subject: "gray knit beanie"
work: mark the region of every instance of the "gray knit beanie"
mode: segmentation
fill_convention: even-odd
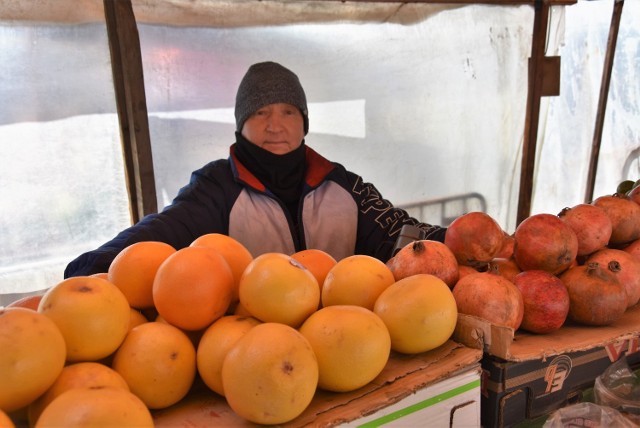
[[[305,93],[297,76],[290,70],[275,62],[263,62],[252,65],[248,70],[239,85],[236,98],[235,115],[237,131],[241,132],[244,123],[250,115],[266,105],[276,103],[287,103],[298,107],[303,115],[305,136],[308,132],[308,113]]]

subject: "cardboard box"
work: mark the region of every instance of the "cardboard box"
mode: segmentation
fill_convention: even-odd
[[[507,427],[546,415],[557,409],[582,400],[582,391],[592,387],[596,379],[611,364],[624,355],[632,366],[640,363],[640,305],[627,310],[623,317],[610,326],[590,327],[568,323],[559,330],[548,334],[538,335],[513,330],[509,328],[492,325],[478,318],[460,315],[453,339],[469,346],[483,349],[482,370],[481,424],[486,427]]]
[[[358,390],[342,393],[334,393],[318,390],[312,402],[301,415],[282,427],[299,427],[303,426],[326,427],[341,425],[354,426],[365,424],[372,427],[384,424],[391,426],[399,424],[405,426],[416,426],[412,421],[418,420],[422,426],[480,426],[480,380],[482,351],[466,347],[453,341],[449,341],[433,351],[414,355],[404,355],[393,353],[383,372],[373,381]],[[156,427],[208,427],[212,426],[241,427],[257,426],[234,413],[226,403],[225,399],[201,385],[180,402],[169,408],[153,412]]]
[[[480,369],[473,369],[442,380],[434,384],[426,386],[396,403],[384,408],[373,414],[350,422],[343,426],[347,427],[364,427],[391,426],[416,427],[420,426],[439,427],[480,427]]]

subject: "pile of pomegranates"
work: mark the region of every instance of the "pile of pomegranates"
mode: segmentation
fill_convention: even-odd
[[[532,215],[521,222],[511,235],[486,213],[474,211],[462,215],[454,220],[447,229],[443,245],[434,241],[420,240],[407,244],[387,262],[397,280],[418,273],[425,273],[437,276],[451,287],[460,313],[478,317],[495,324],[539,334],[549,333],[559,329],[568,322],[591,326],[610,325],[620,318],[627,310],[640,302],[640,185],[635,185],[627,191],[599,197],[589,204],[584,203],[562,209],[558,214],[542,213]]]

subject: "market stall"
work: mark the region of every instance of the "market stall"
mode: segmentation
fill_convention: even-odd
[[[196,359],[202,335],[222,314],[196,327],[183,325],[159,304],[133,304],[130,296],[111,305],[61,298],[83,312],[58,312],[63,304],[44,294],[65,282],[61,277],[65,265],[80,252],[97,247],[125,227],[161,210],[191,171],[214,156],[227,156],[226,135],[234,125],[229,105],[243,62],[263,59],[264,52],[297,65],[308,83],[311,125],[307,141],[336,157],[340,156],[382,184],[380,188],[420,221],[448,226],[472,211],[490,219],[499,233],[486,260],[460,258],[452,241],[441,243],[451,251],[456,280],[441,284],[456,322],[443,341],[427,351],[400,352],[391,345],[383,369],[366,385],[341,393],[313,385],[313,397],[301,413],[278,426],[493,426],[542,425],[555,411],[586,399],[584,395],[611,365],[625,359],[633,370],[639,366],[640,275],[617,280],[618,306],[609,320],[589,325],[565,312],[561,328],[538,334],[521,327],[525,304],[515,325],[503,325],[464,310],[454,288],[466,268],[483,275],[505,274],[494,260],[511,261],[519,272],[544,269],[515,254],[514,237],[522,222],[539,213],[559,219],[562,207],[596,206],[595,198],[617,194],[633,205],[638,166],[637,87],[632,50],[637,37],[625,17],[637,9],[622,0],[612,1],[607,16],[603,60],[575,81],[571,77],[585,58],[567,51],[565,46],[590,43],[568,37],[565,10],[581,2],[574,0],[331,1],[197,1],[87,0],[60,8],[58,2],[7,2],[0,6],[1,42],[13,37],[24,42],[17,59],[49,53],[55,64],[74,45],[89,61],[69,60],[73,66],[55,68],[63,89],[22,65],[11,70],[18,82],[0,86],[13,108],[0,117],[0,133],[16,161],[41,154],[48,169],[65,172],[33,180],[22,176],[24,168],[11,160],[0,171],[0,189],[18,213],[7,216],[6,245],[0,247],[0,333],[9,332],[0,349],[24,362],[40,359],[28,380],[0,355],[0,378],[14,380],[0,387],[0,408],[16,426],[33,426],[45,407],[42,401],[64,368],[89,361],[128,376],[128,388],[144,402],[138,407],[142,420],[155,426],[253,426],[257,423],[233,410],[225,396],[205,383]],[[167,335],[183,345],[169,360],[188,355],[183,373],[156,377],[184,382],[169,402],[155,403],[152,387],[135,390],[135,370],[154,366],[132,355],[154,354],[141,336],[123,352],[125,338],[131,342],[138,324],[154,324],[157,338],[168,323],[174,329]],[[596,250],[611,249],[637,257],[640,217],[633,209],[621,217],[606,211],[612,230],[626,219],[637,223],[623,239],[608,237]],[[93,330],[72,351],[67,331],[62,341],[47,318],[66,321],[72,333],[102,317],[108,330]],[[113,272],[102,272],[99,279],[82,277],[76,288],[96,290],[110,282],[122,288]],[[597,251],[577,255],[577,236],[572,255],[563,254],[563,266],[548,273],[559,276]],[[274,321],[242,309],[237,295],[220,312],[255,317],[262,323]],[[59,101],[67,89],[78,87],[87,97],[77,106]],[[140,260],[119,278],[156,271]],[[480,247],[488,242],[487,226],[469,228]],[[553,124],[584,115],[589,118],[560,132]],[[32,352],[35,332],[48,336],[42,352]],[[620,28],[624,34],[623,65],[615,62]],[[426,261],[422,261],[420,274],[445,278]],[[14,333],[29,322],[45,324],[22,335]],[[591,116],[578,106],[586,99],[593,100]],[[491,295],[485,291],[475,302],[488,307]],[[625,261],[625,270],[640,269],[640,262]],[[109,91],[93,86],[96,80],[108,82]],[[572,114],[559,118],[552,113],[566,109]],[[190,317],[195,318],[198,300],[194,299]],[[311,307],[319,310],[323,302],[319,296]],[[537,231],[536,241],[553,234]],[[416,338],[424,333],[417,322],[414,331]],[[619,90],[626,78],[630,90]],[[78,194],[67,189],[80,183]],[[625,71],[623,80],[613,64]],[[438,313],[425,305],[424,313]]]

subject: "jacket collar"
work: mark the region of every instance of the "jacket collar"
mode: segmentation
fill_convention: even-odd
[[[330,172],[336,168],[334,164],[306,145],[306,158],[307,168],[305,176],[305,184],[312,188],[316,187],[322,183]],[[264,184],[253,175],[237,158],[235,154],[235,142],[230,148],[230,159],[234,176],[238,180],[243,182],[261,192],[266,192],[267,190]]]

